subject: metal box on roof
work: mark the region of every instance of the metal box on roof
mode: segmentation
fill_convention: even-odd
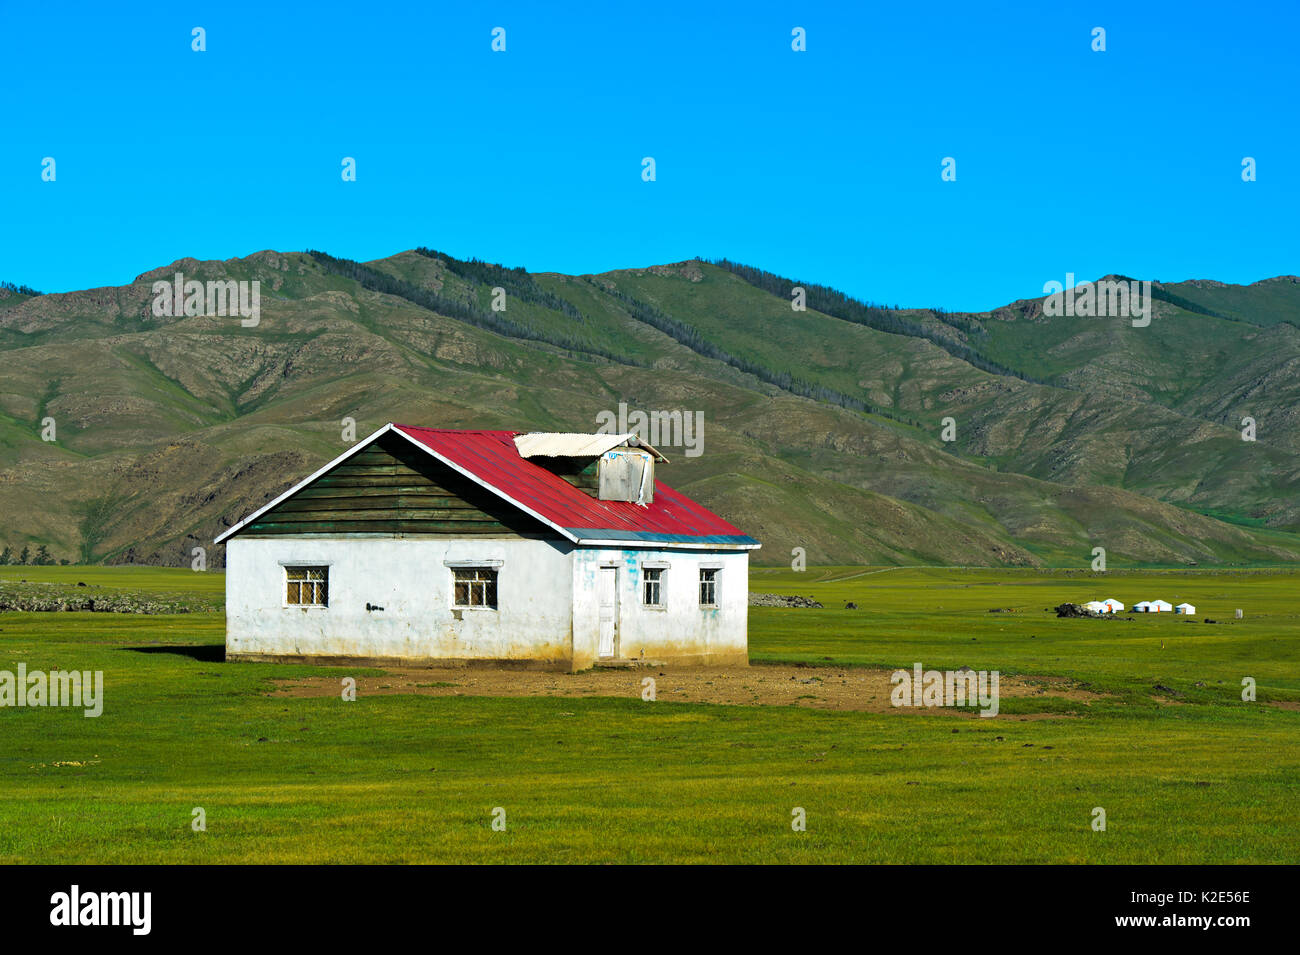
[[[649,505],[654,499],[654,458],[649,452],[634,448],[621,447],[606,451],[599,459],[598,470],[598,495],[600,500],[638,503]]]

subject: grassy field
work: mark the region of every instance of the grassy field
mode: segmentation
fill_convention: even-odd
[[[1136,703],[1154,696],[1184,701],[1240,703],[1242,677],[1255,678],[1260,700],[1300,702],[1300,571],[1112,571],[1104,574],[1058,570],[819,568],[802,573],[761,568],[751,570],[750,591],[817,596],[826,610],[757,608],[751,631],[751,661],[804,661],[897,667],[919,662],[942,669],[968,666],[1014,674],[1044,674],[1072,677]],[[1064,602],[1082,603],[1111,597],[1131,608],[1137,601],[1159,599],[1195,605],[1196,615],[1122,613],[1117,620],[1059,619],[1048,610]],[[808,627],[809,613],[816,613],[817,627]],[[857,603],[859,610],[843,610],[847,602]],[[1174,692],[1155,691],[1157,684]]]
[[[0,593],[23,595],[99,596],[140,595],[156,600],[183,605],[192,611],[222,611],[224,607],[224,574],[200,572],[157,567],[48,566],[0,566]]]
[[[1106,695],[1090,703],[1006,700],[995,720],[932,711],[832,712],[801,708],[723,706],[613,699],[363,696],[356,700],[270,696],[276,678],[340,670],[221,662],[221,614],[0,613],[0,670],[71,668],[104,671],[105,712],[93,720],[69,709],[0,708],[0,862],[1106,862],[1300,862],[1294,834],[1300,807],[1300,712],[1284,707],[1300,700],[1300,575],[1293,573],[1085,573],[839,568],[803,572],[756,570],[751,590],[817,596],[826,610],[751,609],[752,660],[975,669],[1073,678]],[[222,576],[180,570],[22,567],[0,571],[0,588],[18,579],[187,596],[201,603],[220,595]],[[1090,598],[1191,600],[1196,624],[1173,616],[1126,621],[1058,620],[1043,608]],[[1243,676],[1257,679],[1258,703],[1241,702]],[[793,808],[807,810],[807,832],[791,830]],[[1107,831],[1090,828],[1094,806],[1106,809]],[[206,811],[207,832],[190,829],[195,806]],[[507,812],[504,833],[490,827],[495,806]]]

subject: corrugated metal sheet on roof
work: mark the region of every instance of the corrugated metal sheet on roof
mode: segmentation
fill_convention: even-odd
[[[444,430],[392,425],[398,431],[506,497],[582,542],[608,541],[615,542],[711,545],[751,549],[760,543],[692,499],[657,481],[652,504],[598,500],[522,456],[516,447],[517,432]]]
[[[600,434],[533,432],[515,436],[514,442],[520,456],[527,458],[537,456],[587,457],[598,457],[613,448],[624,445],[635,434]]]

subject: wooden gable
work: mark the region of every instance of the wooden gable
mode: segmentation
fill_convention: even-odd
[[[553,530],[417,448],[402,436],[389,432],[351,456],[242,528],[238,534],[248,536],[383,534],[408,535],[558,538]]]

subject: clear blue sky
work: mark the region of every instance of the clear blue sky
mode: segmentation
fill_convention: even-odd
[[[566,4],[321,3],[62,5],[11,2],[0,7],[0,210],[0,278],[52,292],[120,283],[181,257],[228,258],[259,251],[316,248],[363,261],[421,245],[541,271],[592,272],[706,256],[725,256],[882,303],[979,310],[1040,293],[1045,280],[1119,273],[1167,281],[1201,277],[1241,283],[1300,271],[1300,131],[1297,3],[739,3]],[[207,53],[190,51],[192,27],[207,29]],[[792,27],[807,29],[807,53],[790,50]],[[340,180],[342,157],[356,157],[357,182]],[[940,181],[941,159],[957,159],[957,182]],[[1258,181],[1241,181],[1242,157],[1257,159]],[[507,29],[505,54],[489,50],[494,26]],[[1094,26],[1107,29],[1107,52],[1090,50]],[[44,156],[56,158],[57,182],[40,181]],[[643,156],[656,158],[657,182],[641,181]]]

